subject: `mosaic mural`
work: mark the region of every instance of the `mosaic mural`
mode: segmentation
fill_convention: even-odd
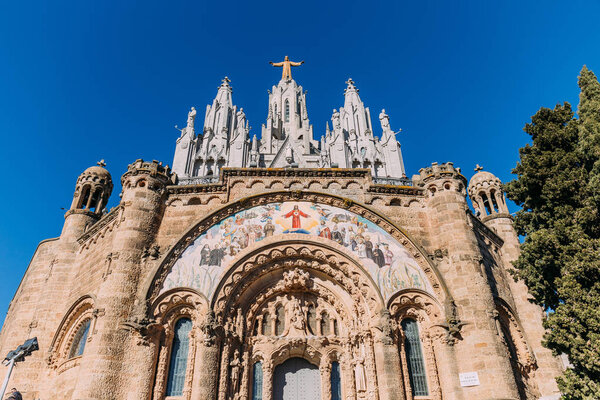
[[[195,240],[174,264],[163,285],[162,292],[175,287],[190,287],[196,289],[211,298],[219,282],[238,252],[246,248],[260,246],[260,241],[268,237],[281,234],[297,233],[320,237],[335,241],[354,253],[379,287],[383,297],[386,301],[398,290],[406,288],[417,288],[433,293],[431,286],[415,260],[406,249],[385,231],[368,220],[346,210],[331,206],[306,202],[283,202],[258,206],[236,213],[213,226]]]

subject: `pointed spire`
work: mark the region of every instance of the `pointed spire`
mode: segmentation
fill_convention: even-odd
[[[258,150],[258,142],[256,134],[253,137],[252,142],[252,146],[251,150],[254,152],[257,152]]]

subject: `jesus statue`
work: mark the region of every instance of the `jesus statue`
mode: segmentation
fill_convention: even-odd
[[[282,80],[290,80],[292,79],[291,72],[291,66],[298,66],[302,65],[305,61],[297,62],[290,61],[288,56],[286,54],[284,61],[275,63],[273,62],[268,62],[272,65],[276,67],[283,67],[282,70]]]

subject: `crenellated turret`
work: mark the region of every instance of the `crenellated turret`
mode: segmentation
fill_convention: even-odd
[[[133,294],[137,292],[140,278],[146,271],[147,266],[143,259],[144,253],[154,242],[164,211],[167,194],[165,188],[173,179],[169,168],[156,161],[148,162],[138,159],[128,167],[121,179],[123,189],[121,201],[122,213],[122,221],[112,237],[111,251],[118,255],[111,264],[111,271],[107,275],[96,293],[98,307],[102,308],[104,315],[95,325],[98,335],[86,348],[86,355],[81,361],[82,370],[95,371],[85,379],[79,380],[73,394],[73,398],[114,398],[119,389],[128,378],[125,360],[129,353],[126,349],[128,333],[122,329],[122,324],[133,312],[135,298]],[[113,353],[106,352],[109,347]]]

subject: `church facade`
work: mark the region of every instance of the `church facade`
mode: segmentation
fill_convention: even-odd
[[[519,244],[498,178],[479,169],[469,182],[452,163],[434,164],[407,178],[399,144],[383,109],[376,128],[353,80],[347,80],[343,106],[334,110],[324,135],[318,141],[308,118],[306,92],[292,79],[289,64],[281,81],[269,91],[267,121],[261,126],[261,137],[252,136],[243,109],[233,104],[231,83],[226,77],[205,113],[201,130],[196,128],[197,112],[193,107],[177,141],[172,169],[158,162],[134,161],[122,176],[121,202],[109,212],[105,208],[113,188],[112,177],[103,164],[86,169],[77,179],[74,196],[60,236],[40,243],[10,306],[0,337],[0,350],[5,354],[29,337],[38,336],[40,350],[16,366],[10,385],[18,387],[26,399],[239,400],[557,399],[559,395],[554,379],[562,370],[561,362],[542,346],[542,310],[529,302],[526,286],[510,277],[511,262],[519,255]]]

